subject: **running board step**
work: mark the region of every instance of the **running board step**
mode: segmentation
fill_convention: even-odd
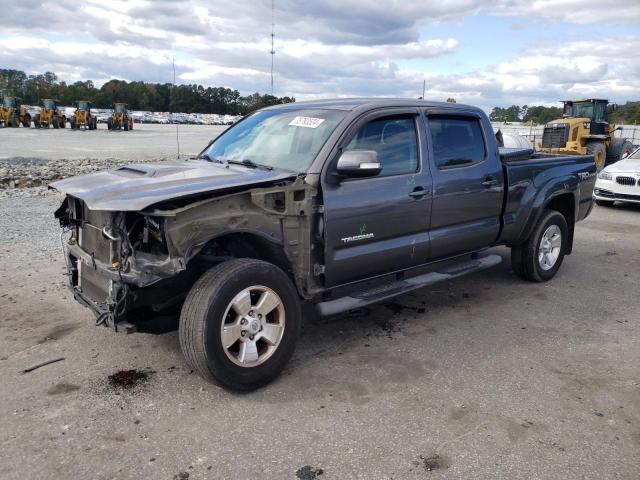
[[[438,271],[431,272],[407,279],[380,286],[370,290],[336,299],[318,303],[316,308],[321,316],[328,316],[363,307],[372,303],[382,301],[413,290],[482,270],[501,264],[502,259],[499,255],[493,254],[485,257],[456,264]]]

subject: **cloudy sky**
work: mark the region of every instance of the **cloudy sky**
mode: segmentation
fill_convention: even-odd
[[[560,0],[313,0],[275,0],[275,94],[305,99],[344,96],[384,96],[419,97],[426,79],[427,98],[443,100],[449,97],[486,108],[516,104],[551,104],[564,97],[603,96],[617,101],[640,100],[640,0]],[[172,81],[171,61],[175,57],[178,82],[232,87],[244,94],[270,91],[270,64],[271,0],[161,0],[147,1],[89,0],[21,1],[0,0],[3,13],[3,37],[0,52],[0,67],[20,69],[30,74],[53,70],[65,81],[92,79],[98,85],[111,78],[164,82]]]

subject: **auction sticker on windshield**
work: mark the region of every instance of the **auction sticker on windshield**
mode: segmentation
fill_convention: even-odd
[[[296,126],[310,128],[316,128],[326,119],[318,118],[301,116],[297,116],[288,124],[291,126]]]

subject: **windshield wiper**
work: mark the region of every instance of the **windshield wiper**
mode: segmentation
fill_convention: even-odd
[[[194,158],[199,159],[203,159],[210,162],[221,163],[227,163],[226,160],[220,159],[222,158],[212,157],[207,154],[207,153],[203,153]]]
[[[250,168],[257,168],[264,169],[269,171],[273,170],[273,167],[256,163],[249,159],[245,159],[241,160],[227,160],[228,162],[229,163],[242,165],[246,166]]]

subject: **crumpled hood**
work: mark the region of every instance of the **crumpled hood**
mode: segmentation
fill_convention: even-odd
[[[640,158],[627,158],[620,160],[615,163],[605,167],[605,171],[612,173],[640,173]]]
[[[156,163],[132,164],[113,170],[103,171],[69,178],[52,183],[49,187],[84,201],[89,209],[111,211],[139,211],[158,202],[190,196],[200,193],[222,191],[238,187],[250,188],[268,182],[293,178],[295,174],[276,170],[270,171],[238,165],[224,165],[203,160],[190,160]]]

